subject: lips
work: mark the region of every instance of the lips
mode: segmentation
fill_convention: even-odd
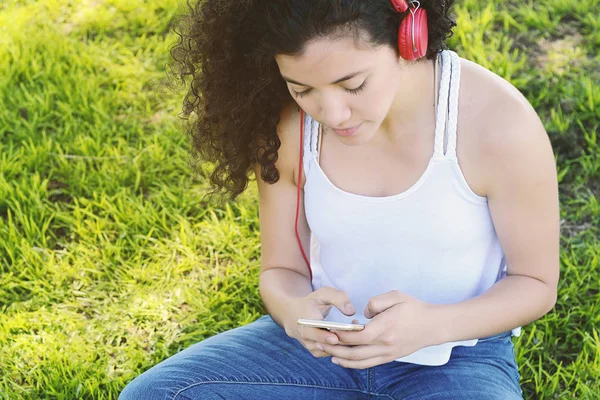
[[[355,134],[358,130],[361,127],[362,123],[354,127],[345,129],[332,129],[337,135],[344,136],[351,136]]]

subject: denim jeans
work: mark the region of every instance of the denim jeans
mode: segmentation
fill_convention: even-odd
[[[523,399],[510,331],[482,339],[474,347],[458,346],[454,348],[449,362],[441,366],[425,366],[395,361],[364,370],[348,369],[332,364],[331,357],[316,358],[298,342],[290,337],[267,315],[250,324],[214,336],[189,347],[151,368],[130,382],[119,396],[119,400],[278,399],[344,399],[471,400],[504,400]]]

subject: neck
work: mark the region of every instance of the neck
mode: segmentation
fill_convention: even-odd
[[[401,72],[402,76],[399,83],[397,93],[388,113],[380,128],[382,139],[388,142],[394,142],[403,136],[415,133],[417,127],[431,125],[431,119],[435,120],[435,106],[437,93],[434,94],[434,87],[437,77],[434,77],[434,60],[425,60],[414,63],[405,64]]]

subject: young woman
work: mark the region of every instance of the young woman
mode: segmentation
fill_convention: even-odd
[[[120,399],[458,399],[522,399],[511,336],[554,308],[559,270],[559,213],[556,172],[551,145],[538,116],[520,92],[500,77],[444,48],[455,22],[448,13],[453,1],[353,0],[202,0],[191,10],[190,24],[172,54],[193,80],[183,110],[199,117],[190,127],[197,152],[205,159],[217,162],[211,181],[234,198],[246,188],[251,170],[257,177],[262,248],[261,295],[269,314],[250,324],[209,338],[158,364],[131,382],[121,394]],[[297,325],[298,318],[367,324],[362,331],[331,331]]]

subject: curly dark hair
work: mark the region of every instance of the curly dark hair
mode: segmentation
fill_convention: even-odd
[[[228,194],[231,201],[246,189],[256,164],[260,164],[261,177],[265,182],[273,184],[279,180],[279,173],[274,164],[277,160],[280,143],[276,130],[282,109],[293,100],[278,69],[274,55],[300,55],[309,40],[334,34],[343,29],[368,38],[373,45],[388,45],[397,50],[397,35],[399,24],[406,14],[396,13],[389,0],[321,0],[307,1],[285,0],[199,0],[194,4],[187,3],[189,11],[177,24],[175,31],[180,39],[171,49],[172,65],[176,78],[185,83],[188,77],[192,80],[183,102],[183,116],[189,122],[187,129],[193,141],[193,157],[196,166],[207,161],[215,164],[209,179],[214,189],[209,195]],[[420,4],[428,13],[429,40],[426,58],[430,60],[446,46],[446,40],[452,35],[455,19],[449,12],[454,0],[421,0]]]

